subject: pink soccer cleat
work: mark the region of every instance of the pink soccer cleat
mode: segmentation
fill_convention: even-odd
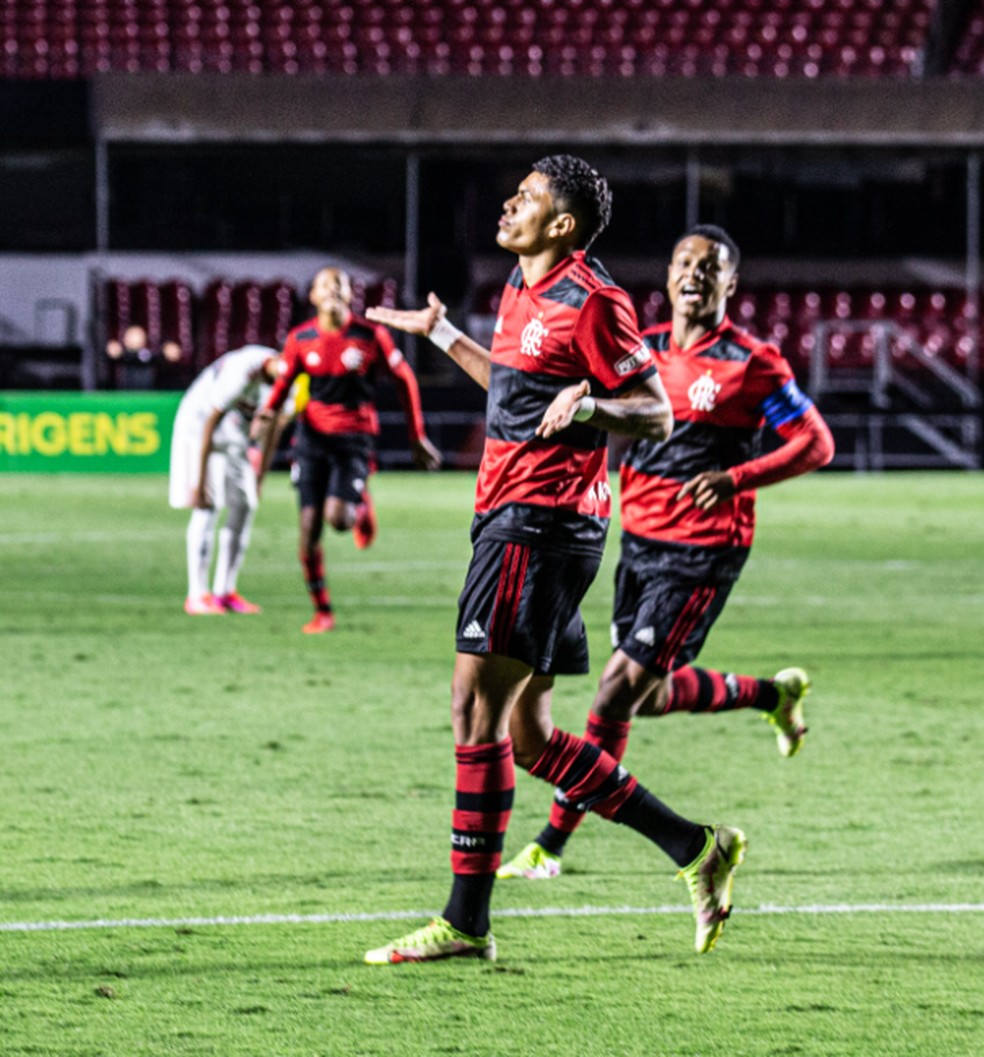
[[[314,616],[312,620],[305,624],[302,629],[303,633],[308,634],[317,634],[329,632],[335,628],[335,620],[333,612],[317,612]]]
[[[261,613],[261,606],[250,602],[237,593],[233,592],[219,597],[215,600],[222,606],[224,610],[236,613],[250,615]]]
[[[191,596],[185,599],[184,609],[187,615],[221,615],[226,611],[223,606],[212,594],[206,594],[196,598]]]

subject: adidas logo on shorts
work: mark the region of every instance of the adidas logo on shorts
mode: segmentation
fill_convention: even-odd
[[[652,626],[639,629],[635,634],[634,638],[645,645],[649,646],[653,646],[655,641],[655,630]]]
[[[473,620],[465,628],[461,636],[466,639],[484,639],[486,636],[484,630],[478,622]]]

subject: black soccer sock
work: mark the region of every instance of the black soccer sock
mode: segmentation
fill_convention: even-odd
[[[690,821],[680,816],[641,785],[637,785],[628,799],[613,817],[616,822],[626,825],[646,836],[655,843],[681,868],[693,862],[702,851],[707,841],[707,832],[705,826]]]
[[[442,916],[455,928],[469,936],[484,937],[490,929],[489,906],[495,875],[483,874],[472,875],[455,874],[453,880],[451,892]]]

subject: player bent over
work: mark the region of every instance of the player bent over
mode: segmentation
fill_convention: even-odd
[[[692,667],[748,557],[755,525],[755,489],[812,471],[833,457],[832,435],[811,401],[799,391],[790,366],[777,349],[736,328],[726,315],[727,301],[736,288],[739,249],[723,228],[699,224],[678,239],[670,262],[667,285],[673,320],[643,332],[673,406],[674,434],[666,441],[636,440],[626,452],[621,468],[622,544],[616,576],[612,627],[614,652],[602,675],[583,737],[621,761],[634,716],[676,712],[711,713],[748,707],[759,710],[776,733],[780,754],[791,757],[799,750],[806,732],[802,702],[811,684],[802,668],[786,668],[770,680]],[[540,834],[497,873],[500,878],[548,879],[559,875],[565,844],[584,817],[584,811],[558,789],[548,823]],[[760,455],[762,434],[768,427],[779,436],[779,448]]]
[[[551,701],[554,676],[588,671],[586,632],[578,607],[599,566],[612,503],[607,474],[606,431],[664,441],[673,427],[669,404],[650,354],[641,341],[631,301],[586,250],[608,222],[612,202],[607,182],[583,160],[562,154],[539,160],[504,206],[496,241],[520,258],[505,287],[491,351],[468,338],[444,319],[444,305],[432,294],[427,308],[413,312],[371,311],[371,318],[430,338],[488,392],[486,442],[479,472],[472,534],[473,554],[459,602],[452,698],[456,783],[451,842],[452,888],[441,918],[364,955],[369,964],[427,961],[454,956],[495,958],[495,943],[490,928],[490,900],[514,797],[514,761],[590,810],[639,832],[666,853],[688,878],[697,921],[695,945],[701,953],[714,946],[730,910],[733,873],[745,854],[745,836],[738,828],[704,825],[681,817],[650,793],[607,752],[552,725]]]
[[[258,481],[266,467],[263,456],[251,462],[249,432],[251,420],[277,374],[280,360],[275,349],[251,344],[221,356],[201,372],[181,399],[175,420],[170,457],[169,500],[171,508],[193,509],[186,534],[188,588],[184,610],[190,615],[214,615],[230,612],[256,614],[260,607],[242,597],[237,590],[238,575],[249,544],[251,529],[258,503]],[[219,537],[212,589],[207,586],[220,510],[227,512]]]

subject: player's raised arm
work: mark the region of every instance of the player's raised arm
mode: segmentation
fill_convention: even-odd
[[[413,310],[398,310],[380,306],[366,309],[366,316],[369,320],[412,334],[428,338],[444,352],[484,389],[488,389],[490,373],[490,352],[450,323],[446,318],[446,307],[434,293],[429,293],[427,307]]]

